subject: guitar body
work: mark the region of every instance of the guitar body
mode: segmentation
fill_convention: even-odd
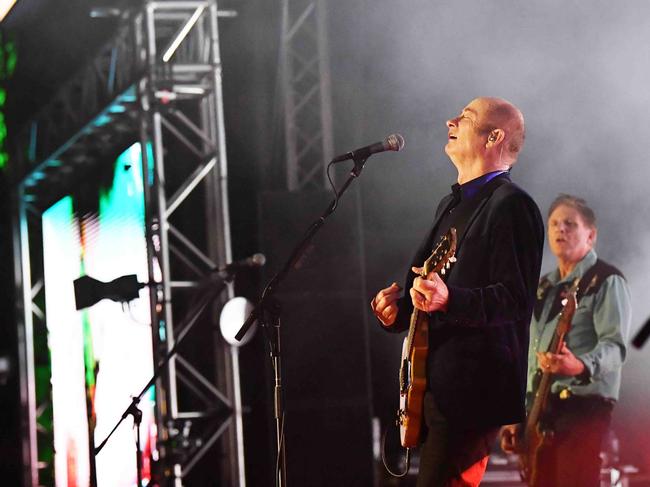
[[[402,446],[406,448],[416,447],[419,442],[423,411],[423,400],[427,382],[427,366],[429,322],[427,313],[414,308],[410,321],[409,332],[403,344],[399,379],[400,385],[400,405],[397,415],[397,422],[400,428],[400,437]],[[423,264],[421,277],[426,277],[431,271],[444,275],[446,271],[455,260],[456,240],[456,228],[451,228],[438,244],[430,256]]]
[[[406,377],[405,387],[400,389],[400,407],[398,415],[398,421],[400,425],[400,437],[402,446],[408,448],[414,447],[418,444],[422,422],[423,399],[427,381],[426,368],[428,349],[428,320],[424,313],[419,313],[410,353],[408,349],[408,339],[404,340],[402,351],[402,368],[400,375]]]

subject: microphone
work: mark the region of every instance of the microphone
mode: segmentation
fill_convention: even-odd
[[[645,323],[640,330],[633,339],[632,343],[635,348],[640,349],[644,344],[650,335],[650,317]]]
[[[232,262],[224,266],[217,269],[216,268],[217,272],[232,272],[240,269],[247,268],[259,267],[264,266],[266,262],[266,258],[264,254],[260,253],[256,253],[251,256],[237,261]]]
[[[366,159],[373,154],[386,151],[398,151],[402,150],[405,144],[403,136],[399,134],[391,134],[384,139],[384,141],[375,143],[335,157],[331,162],[334,163],[345,161],[351,159]]]

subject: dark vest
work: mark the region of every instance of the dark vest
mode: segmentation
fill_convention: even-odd
[[[576,296],[578,303],[582,297],[587,295],[596,294],[605,280],[612,275],[618,275],[624,278],[623,274],[615,267],[598,258],[596,263],[588,269],[580,280]],[[536,320],[539,321],[547,296],[553,286],[546,276],[541,279],[537,289],[536,300],[534,308],[534,315]],[[565,297],[572,283],[567,282],[562,284],[562,288],[556,294],[551,309],[547,318],[547,322],[552,321],[563,308],[562,301]]]

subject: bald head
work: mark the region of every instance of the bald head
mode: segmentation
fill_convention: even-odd
[[[483,119],[481,125],[481,130],[487,133],[500,129],[504,131],[503,150],[503,160],[511,165],[515,163],[519,153],[523,145],[525,137],[525,127],[523,114],[516,106],[504,99],[492,97],[482,97],[475,99],[481,101],[484,108]]]
[[[482,97],[474,99],[461,111],[459,115],[447,121],[448,133],[448,141],[445,147],[445,151],[459,172],[459,184],[489,172],[509,169],[516,161],[523,144],[524,136],[524,119],[519,109],[509,102],[499,98]]]

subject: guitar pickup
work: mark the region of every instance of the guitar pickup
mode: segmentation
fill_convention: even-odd
[[[406,412],[402,409],[397,410],[396,426],[402,426],[404,423],[406,415]]]
[[[408,364],[408,360],[404,359],[401,366],[399,375],[400,393],[404,394],[407,392],[408,384],[407,385],[408,379],[407,381],[409,367]]]

